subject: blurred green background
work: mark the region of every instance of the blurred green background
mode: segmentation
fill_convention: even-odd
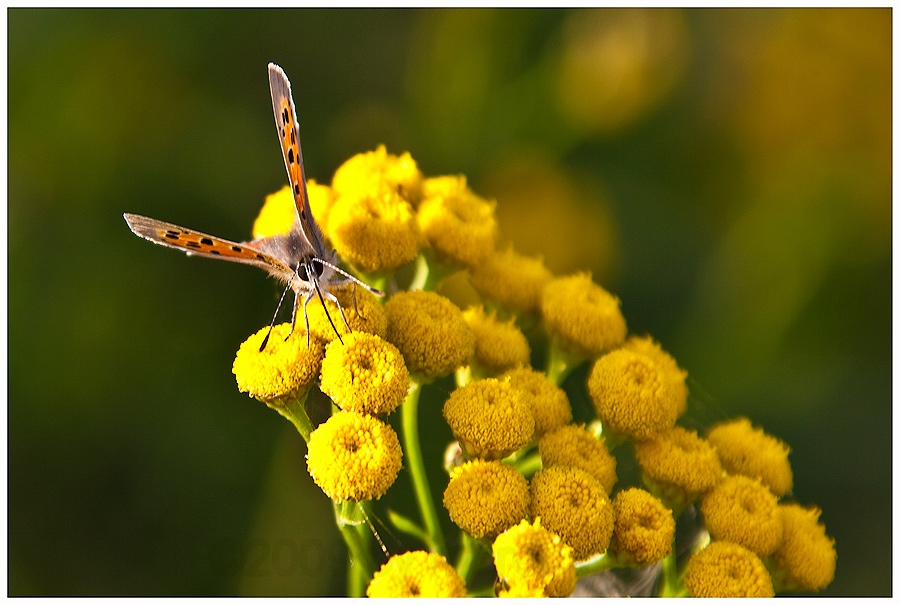
[[[105,595],[342,594],[346,559],[331,520],[331,505],[306,476],[303,441],[281,417],[237,391],[230,367],[240,342],[269,321],[279,290],[258,270],[186,257],[141,241],[127,230],[122,212],[145,214],[234,239],[245,239],[265,195],[283,186],[286,176],[274,132],[265,66],[275,60],[292,79],[308,176],[327,183],[341,161],[384,142],[393,154],[409,150],[427,175],[465,173],[476,192],[497,199],[503,237],[528,254],[541,254],[556,274],[590,269],[598,282],[620,297],[631,332],[652,334],[690,372],[691,408],[685,423],[698,427],[743,414],[790,444],[797,501],[818,506],[838,553],[836,578],[825,595],[891,595],[891,10],[414,10],[8,10],[8,15],[9,235],[8,586],[10,595]],[[447,438],[436,402],[422,420],[439,452]]]

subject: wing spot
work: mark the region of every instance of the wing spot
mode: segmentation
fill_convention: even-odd
[[[284,124],[288,124],[289,122],[288,113],[286,108],[284,108],[282,114],[282,119]]]
[[[296,145],[297,144],[295,134],[293,130],[291,132],[291,143],[292,145]]]
[[[208,252],[214,255],[220,255],[221,253],[217,250],[211,250]]]
[[[164,234],[165,239],[166,238],[176,240],[180,239],[180,234],[177,232],[170,230]]]
[[[262,260],[266,260],[266,259],[265,255],[261,253],[257,253],[256,258]]]
[[[185,245],[192,248],[196,249],[200,249],[201,245],[197,242],[193,241],[187,241]]]
[[[300,193],[300,189],[299,184],[294,184],[294,191],[295,195],[299,195]]]
[[[209,238],[204,237],[200,240],[202,244],[209,246],[211,246],[215,243]]]
[[[239,246],[235,245],[232,245],[231,247],[232,251],[236,252],[237,253],[241,253],[243,252],[243,248]]]
[[[295,160],[294,161],[294,156],[293,149],[289,147],[287,156],[290,164],[293,165]]]

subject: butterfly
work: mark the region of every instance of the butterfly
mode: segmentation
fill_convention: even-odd
[[[268,63],[269,83],[276,128],[295,204],[294,222],[289,233],[260,238],[247,242],[235,242],[148,217],[127,213],[123,215],[133,233],[156,244],[180,250],[188,254],[252,265],[262,268],[286,286],[275,311],[276,316],[288,291],[293,290],[295,296],[288,339],[293,332],[301,299],[309,344],[309,323],[306,308],[310,300],[317,294],[324,307],[324,298],[333,301],[337,306],[345,325],[350,329],[341,304],[330,290],[332,286],[350,282],[363,286],[375,295],[384,296],[383,292],[371,287],[338,267],[337,252],[326,248],[323,235],[310,210],[297,125],[297,118],[289,81],[282,68],[273,63]],[[275,321],[274,316],[269,330],[260,347],[260,351],[264,350]],[[340,339],[336,326],[328,314],[328,319]]]

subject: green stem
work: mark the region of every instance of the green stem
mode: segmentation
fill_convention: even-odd
[[[547,364],[546,374],[551,381],[559,387],[570,373],[587,358],[576,353],[567,351],[562,348],[556,336],[551,336],[548,347]]]
[[[309,386],[299,392],[282,398],[279,398],[264,402],[267,406],[276,411],[291,422],[301,435],[304,441],[308,442],[311,433],[314,427],[305,410],[305,405],[309,392]]]
[[[576,564],[576,575],[580,578],[589,575],[602,572],[616,567],[616,562],[613,557],[603,555],[601,556],[581,564]]]
[[[485,548],[484,544],[480,542],[468,534],[462,531],[462,546],[456,567],[457,571],[469,587],[475,575],[481,569],[482,565],[490,554],[489,550]]]
[[[418,404],[422,386],[419,382],[413,381],[410,389],[404,402],[401,407],[402,415],[403,443],[409,470],[417,501],[429,540],[431,550],[446,557],[446,548],[438,517],[434,505],[428,481],[421,450],[418,427]]]
[[[375,566],[370,551],[371,535],[365,521],[362,504],[354,502],[333,502],[336,522],[350,554],[350,560],[348,570],[348,595],[352,597],[364,597],[366,589],[374,573]]]
[[[662,560],[662,574],[661,583],[657,594],[661,597],[680,597],[687,596],[687,592],[684,586],[682,578],[678,575],[677,562],[674,551]]]
[[[453,273],[457,269],[446,265],[437,261],[429,251],[425,250],[418,255],[415,260],[416,265],[415,274],[408,288],[411,291],[417,290],[434,291],[441,280]]]

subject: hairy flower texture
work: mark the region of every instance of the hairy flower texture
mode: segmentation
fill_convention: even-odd
[[[582,425],[566,425],[544,435],[539,442],[539,452],[544,467],[559,465],[578,468],[587,472],[599,482],[606,493],[610,493],[617,480],[616,469],[616,458],[611,455],[604,444],[604,439],[596,437]]]
[[[572,547],[574,560],[584,560],[593,555],[604,553],[609,545],[614,523],[612,507],[602,485],[585,471],[571,467],[553,466],[539,470],[531,480],[531,516],[541,518],[548,529],[560,535],[565,542]]]
[[[319,372],[324,354],[324,346],[316,339],[312,339],[308,348],[306,334],[297,329],[286,342],[285,339],[291,328],[288,322],[273,327],[265,349],[260,351],[260,347],[269,330],[267,326],[248,338],[239,348],[233,364],[233,370],[240,391],[260,400],[269,401],[301,392],[312,384]]]
[[[497,202],[490,202],[474,194],[466,184],[466,176],[461,175],[437,177],[426,179],[423,184],[423,199],[418,207],[417,219],[420,229],[439,259],[448,263],[470,267],[479,265],[492,254],[498,234],[498,228],[494,210]]]
[[[391,557],[374,575],[367,589],[366,593],[369,598],[407,598],[411,597],[432,598],[458,598],[467,596],[465,582],[452,566],[439,554],[422,551],[413,551]]]
[[[498,303],[509,311],[536,311],[540,308],[541,295],[544,287],[552,278],[550,271],[545,267],[542,259],[522,256],[509,247],[504,251],[496,251],[482,263],[470,270],[470,283],[484,297]]]
[[[565,597],[571,595],[575,588],[576,576],[572,548],[564,543],[560,536],[541,526],[541,518],[536,518],[533,523],[525,520],[501,534],[494,542],[492,548],[495,565],[499,578],[509,589],[499,596],[532,596]]]
[[[678,402],[668,380],[650,357],[624,349],[619,349],[603,356],[595,362],[588,379],[588,391],[605,429],[609,429],[618,434],[637,441],[647,440],[673,427],[678,415]]]
[[[405,398],[410,386],[410,379],[402,356],[396,347],[378,336],[361,332],[354,332],[343,337],[343,342],[335,340],[328,344],[322,366],[320,388],[327,395],[343,410],[369,414],[388,414],[398,407]]]
[[[487,315],[481,306],[467,309],[463,314],[466,322],[472,330],[475,346],[473,363],[491,376],[513,368],[530,365],[530,348],[527,340],[523,333],[517,328],[514,321],[504,322],[498,320],[494,314]]]
[[[505,374],[512,386],[531,395],[529,399],[535,424],[535,436],[539,437],[544,434],[567,424],[572,421],[572,410],[566,393],[549,379],[545,374],[529,367],[522,367],[510,371]]]
[[[790,449],[786,444],[776,438],[766,434],[762,429],[754,429],[747,418],[738,419],[716,425],[708,433],[708,439],[717,449],[723,467],[731,474],[738,474],[760,479],[774,495],[781,497],[792,489],[793,477],[788,457]]]
[[[618,562],[634,566],[642,566],[660,561],[671,552],[675,529],[675,522],[672,511],[657,498],[646,491],[638,488],[630,488],[621,491],[617,494],[612,503],[615,519],[614,531],[610,546],[610,553],[615,556]]]
[[[690,595],[694,597],[715,597],[719,598],[734,597],[775,597],[771,578],[763,563],[756,554],[739,545],[727,542],[714,541],[692,556],[687,565],[684,577],[684,583]]]
[[[324,299],[324,303],[314,296],[306,307],[306,316],[308,320],[311,335],[327,343],[338,338],[338,334],[343,336],[353,332],[364,332],[384,337],[387,333],[387,317],[383,306],[375,295],[363,288],[351,282],[333,287],[330,291],[340,302],[341,309],[332,301]],[[350,327],[349,332],[342,316],[341,310]],[[302,319],[298,316],[298,322]]]
[[[728,477],[703,496],[700,509],[703,515],[706,527],[713,539],[733,542],[751,550],[762,557],[770,555],[781,544],[783,529],[776,497],[758,480],[739,475]]]
[[[500,459],[526,445],[534,435],[534,421],[525,395],[505,381],[489,378],[471,382],[454,390],[444,404],[443,415],[467,456],[489,459]]]
[[[648,356],[652,359],[665,378],[670,384],[676,400],[677,415],[681,416],[687,409],[688,388],[685,383],[688,373],[684,370],[679,368],[674,358],[665,351],[649,336],[640,337],[631,335],[625,342],[621,348]]]
[[[365,501],[380,498],[394,482],[400,470],[402,453],[398,438],[392,427],[372,416],[342,411],[336,413],[312,432],[308,444],[307,465],[310,476],[332,501]]]
[[[530,494],[527,480],[516,469],[499,461],[473,460],[453,469],[448,486],[444,492],[443,503],[454,523],[470,535],[477,538],[497,535],[515,525],[525,517],[528,512]]]
[[[383,189],[394,191],[411,204],[417,205],[421,197],[422,182],[423,177],[415,161],[407,151],[400,156],[387,153],[385,145],[379,145],[376,150],[355,155],[340,166],[335,173],[332,180],[332,188],[338,196],[347,195],[360,195]]]
[[[367,272],[394,269],[414,259],[418,253],[422,239],[412,206],[395,191],[386,188],[362,193],[350,193],[342,195],[336,199],[329,214],[327,229],[336,250],[343,259]]]
[[[782,543],[773,555],[772,560],[777,584],[788,590],[820,590],[828,586],[834,577],[837,556],[833,539],[826,535],[824,525],[818,522],[821,511],[817,508],[806,508],[794,503],[779,506],[784,531]]]
[[[384,304],[388,322],[387,340],[397,346],[405,358],[407,367],[411,373],[430,379],[441,377],[468,363],[474,352],[474,337],[461,312],[450,300],[433,292],[411,291],[396,293]]]
[[[542,293],[541,308],[545,324],[550,332],[558,337],[563,348],[576,351],[589,357],[595,357],[622,345],[626,336],[626,327],[625,320],[619,308],[619,300],[614,296],[592,281],[590,274],[581,273],[571,276],[556,278],[547,283]]]
[[[672,506],[682,507],[710,489],[722,478],[723,474],[715,449],[695,432],[677,426],[651,439],[634,444],[635,457],[642,470],[645,484],[668,504]]]

